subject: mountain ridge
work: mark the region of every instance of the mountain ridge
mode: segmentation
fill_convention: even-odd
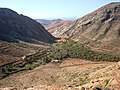
[[[94,11],[73,22],[71,26],[70,24],[67,28],[68,29],[62,30],[62,29],[57,31],[57,32],[53,34],[55,34],[59,37],[63,37],[65,38],[67,37],[73,39],[75,41],[79,42],[83,44],[87,44],[95,47],[111,48],[111,47],[115,48],[113,47],[120,47],[120,42],[119,44],[120,38],[120,23],[119,25],[120,21],[120,2],[114,2],[116,3],[111,3],[104,6]]]
[[[0,33],[1,31],[0,35],[0,39],[2,40],[11,41],[19,41],[19,40],[27,42],[35,43],[44,42],[48,43],[55,40],[55,38],[46,30],[45,29],[41,24],[30,18],[21,14],[20,15],[16,12],[12,10],[5,8],[0,8],[0,29],[1,27]]]

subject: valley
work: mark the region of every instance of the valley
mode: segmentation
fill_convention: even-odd
[[[76,20],[68,20],[56,19],[52,20],[40,19],[33,19],[27,16],[18,13],[8,8],[0,8],[0,90],[120,90],[120,79],[119,81],[120,75],[120,2],[112,2]]]

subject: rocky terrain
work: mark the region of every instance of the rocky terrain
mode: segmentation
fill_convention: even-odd
[[[2,40],[12,42],[17,42],[22,41],[32,43],[37,43],[44,42],[49,43],[54,41],[55,39],[50,33],[49,34],[47,30],[45,30],[45,29],[41,24],[30,18],[21,14],[20,15],[14,11],[11,10],[6,8],[0,8],[0,29],[1,27],[0,32],[0,40]]]
[[[34,19],[41,24],[46,27],[47,26],[50,24],[60,21],[63,21],[60,19],[55,19],[51,20],[41,19]]]
[[[63,35],[62,31],[63,32],[65,32],[68,28],[69,27],[73,24],[74,20],[63,20],[59,19],[51,20],[37,19],[35,20],[40,23],[44,26],[45,26],[45,29],[49,31],[47,32],[49,32],[54,36],[58,38],[61,38]]]
[[[54,36],[58,38],[61,38],[63,33],[61,32],[65,32],[68,28],[69,27],[73,24],[73,20],[60,20],[62,21],[57,21],[53,23],[52,23],[45,27],[46,29],[47,30]]]
[[[107,89],[104,88],[109,88],[107,90],[111,89],[118,90],[120,89],[120,80],[117,78],[120,78],[120,63],[114,62],[93,62],[84,60],[76,59],[68,59],[60,63],[52,63],[41,66],[29,71],[23,71],[25,72],[15,74],[8,77],[0,81],[0,86],[2,89],[3,90],[87,90],[94,90],[96,88],[101,88],[101,90]],[[5,88],[9,88],[9,89],[5,89]],[[13,89],[10,89],[11,87]]]
[[[68,26],[69,27],[64,26],[62,26],[66,28],[64,29],[58,30],[53,34],[56,35],[58,37],[68,37],[74,40],[75,41],[96,47],[97,49],[97,47],[109,49],[114,49],[116,48],[120,51],[120,20],[120,3],[118,2],[114,3],[111,3],[104,6],[93,12],[88,14],[81,18],[75,21],[74,22],[73,24]]]

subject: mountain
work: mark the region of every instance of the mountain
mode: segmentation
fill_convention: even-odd
[[[61,32],[65,32],[70,25],[72,25],[72,24],[74,20],[65,20],[57,19],[51,20],[39,19],[35,19],[35,20],[43,25],[47,31],[51,33],[53,36],[58,37],[56,38],[62,37],[63,33]]]
[[[56,22],[57,21],[63,21],[60,19],[49,20],[43,19],[35,19],[36,21],[40,23],[44,26],[48,26],[48,25]]]
[[[21,14],[20,15],[16,12],[12,10],[5,8],[0,8],[0,40],[2,40],[12,42],[12,41],[17,42],[22,41],[32,43],[38,43],[42,42],[49,43],[54,41],[55,39],[41,24],[30,18]]]
[[[53,36],[58,37],[62,37],[62,33],[63,34],[62,32],[66,32],[64,31],[68,29],[67,28],[71,25],[72,25],[72,24],[74,20],[60,20],[62,21],[57,21],[53,23],[52,23],[45,27],[47,31],[48,30]]]
[[[64,30],[58,30],[58,32],[56,32],[56,35],[64,37],[68,37],[74,40],[75,41],[82,43],[85,43],[92,46],[96,47],[107,48],[111,49],[112,48],[116,50],[120,50],[120,2],[115,2],[108,4],[100,8],[93,12],[88,14],[81,18],[77,20],[71,25],[67,27],[65,25],[66,29]]]
[[[55,38],[39,23],[32,19],[26,16],[22,15],[20,15],[16,12],[7,8],[0,8],[0,73],[1,73],[1,67],[6,67],[4,66],[10,65],[14,63],[22,63],[22,64],[26,62],[23,58],[24,57],[37,53],[42,50],[46,49],[46,48],[48,44],[46,43],[50,43],[54,42]],[[1,74],[0,74],[0,78],[1,78]]]

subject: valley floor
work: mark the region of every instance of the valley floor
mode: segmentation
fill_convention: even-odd
[[[88,90],[92,90],[91,88],[99,87],[101,88],[105,88],[109,87],[110,89],[119,90],[120,90],[120,79],[119,81],[120,75],[120,63],[114,62],[95,62],[78,59],[69,59],[65,60],[61,63],[51,63],[44,65],[38,67],[32,70],[20,72],[9,76],[1,80],[0,81],[0,86],[2,90],[77,90],[81,90],[81,88],[87,88]],[[11,89],[10,88],[11,86]],[[8,88],[10,89],[7,89]]]

